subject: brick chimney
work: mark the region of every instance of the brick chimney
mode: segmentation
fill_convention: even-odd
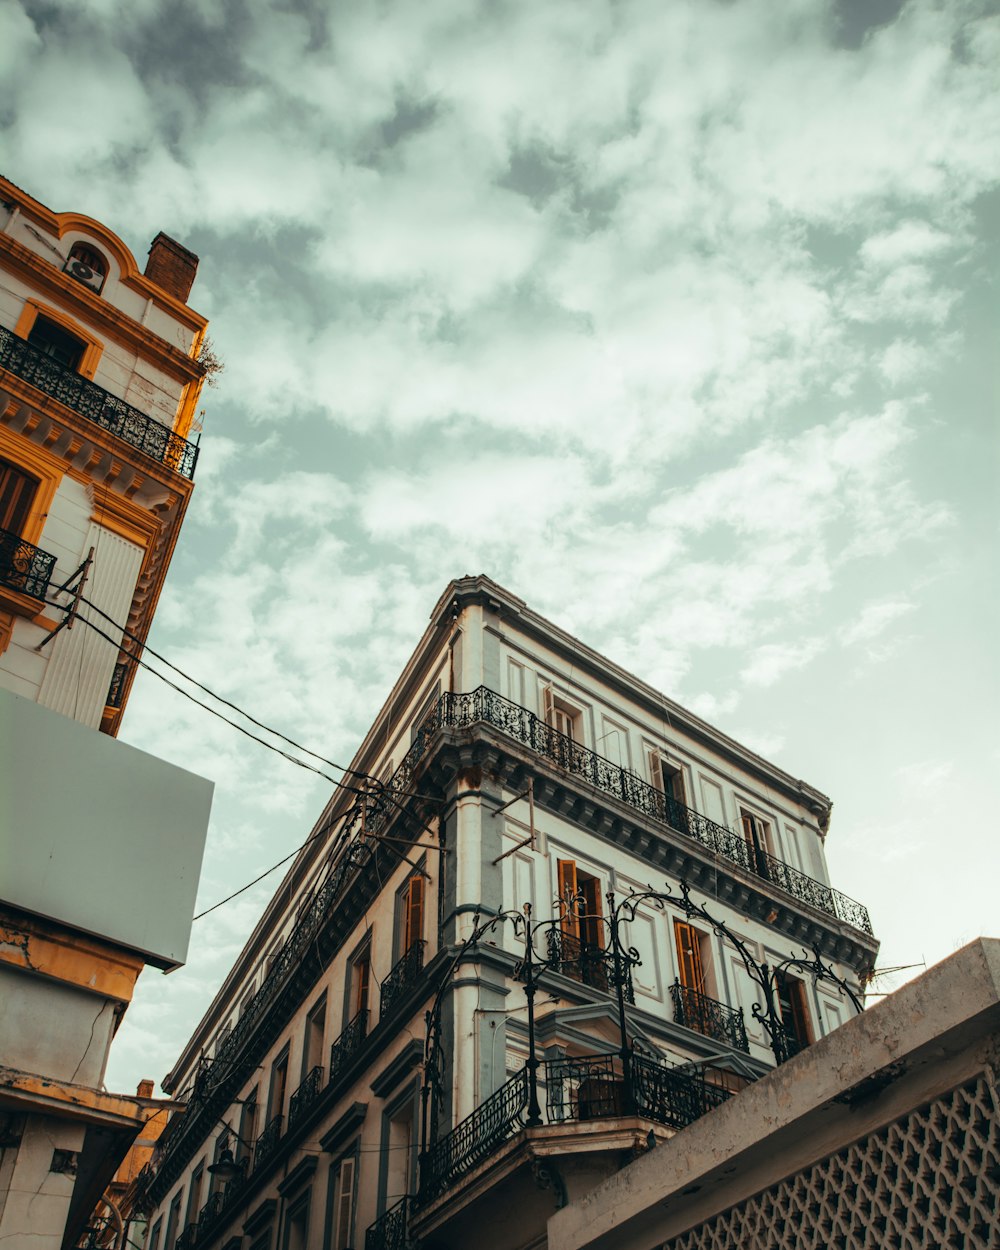
[[[152,1079],[142,1079],[137,1088],[137,1097],[147,1099],[151,1098],[153,1093],[154,1083]]]
[[[164,290],[182,302],[187,302],[197,271],[199,261],[197,256],[161,231],[151,243],[144,275]]]

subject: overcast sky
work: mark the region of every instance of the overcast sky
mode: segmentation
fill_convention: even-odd
[[[153,645],[251,712],[338,760],[350,758],[451,576],[484,571],[574,634],[834,798],[828,853],[834,885],[869,905],[887,966],[937,960],[982,932],[997,934],[996,402],[1000,23],[994,3],[879,0],[545,0],[545,4],[301,0],[10,0],[0,10],[1,168],[49,207],[94,215],[122,235],[143,265],[150,238],[162,228],[202,257],[191,303],[208,317],[226,372],[206,397],[197,487],[154,627]],[[198,906],[207,907],[298,845],[329,790],[144,676],[135,685],[121,736],[218,783]],[[196,924],[190,965],[166,979],[148,969],[114,1047],[108,1085],[123,1089],[166,1073],[280,877]]]

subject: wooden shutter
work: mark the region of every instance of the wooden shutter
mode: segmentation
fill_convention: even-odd
[[[353,1015],[367,1008],[368,1001],[370,974],[370,952],[366,951],[355,963],[353,968],[354,986],[354,992]]]
[[[786,1022],[801,1045],[806,1046],[812,1042],[812,1034],[805,994],[805,987],[802,982],[792,978],[787,978],[787,985],[788,995],[791,1011],[791,1020]]]
[[[678,955],[679,980],[683,986],[699,993],[704,993],[704,973],[701,956],[700,936],[697,930],[685,922],[675,920],[674,924],[676,944]]]
[[[416,874],[410,878],[405,895],[404,953],[416,942],[422,939],[424,896],[424,879],[420,874]]]
[[[604,937],[602,919],[602,905],[599,878],[589,876],[580,879],[580,887],[584,900],[584,914],[581,924],[584,940],[592,947],[604,948]]]
[[[0,528],[21,536],[27,521],[32,500],[39,484],[37,480],[6,461],[0,461]]]
[[[574,901],[578,893],[577,868],[575,860],[557,860],[557,871],[560,919],[562,931],[574,937],[579,937],[579,921]]]
[[[334,1250],[346,1250],[350,1245],[353,1205],[355,1166],[356,1161],[354,1155],[341,1159],[338,1174],[335,1210],[335,1225]]]

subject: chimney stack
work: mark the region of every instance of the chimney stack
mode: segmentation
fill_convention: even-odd
[[[186,303],[196,275],[199,261],[197,256],[161,231],[152,242],[144,275],[180,301]]]
[[[153,1080],[149,1079],[142,1079],[137,1088],[137,1097],[145,1099],[152,1099],[154,1084]]]

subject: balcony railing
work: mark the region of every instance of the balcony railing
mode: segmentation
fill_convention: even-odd
[[[256,1140],[253,1161],[254,1171],[258,1170],[275,1151],[281,1139],[283,1123],[283,1115],[278,1115],[273,1118]]]
[[[198,1214],[198,1228],[203,1232],[207,1231],[223,1211],[226,1190],[220,1189],[210,1195]]]
[[[193,479],[199,448],[175,434],[165,425],[63,365],[6,329],[0,327],[0,366],[54,398],[85,418],[188,479]]]
[[[410,1200],[409,1196],[405,1196],[385,1211],[382,1216],[367,1229],[365,1235],[365,1250],[405,1250],[407,1242],[407,1231]]]
[[[175,1250],[192,1250],[196,1243],[198,1236],[198,1226],[197,1222],[192,1222],[187,1225],[182,1232],[178,1235],[174,1244]]]
[[[700,1076],[635,1053],[629,1056],[630,1073],[626,1076],[620,1055],[569,1057],[545,1061],[546,1119],[554,1124],[637,1115],[679,1130],[727,1100],[731,1093]],[[424,1207],[496,1152],[499,1147],[523,1128],[528,1101],[528,1071],[526,1066],[451,1131],[432,1144],[420,1159],[420,1191],[416,1203]]]
[[[827,913],[871,936],[873,931],[867,909],[858,902],[767,853],[750,846],[745,837],[714,822],[641,779],[638,775],[604,758],[557,731],[534,714],[483,686],[470,693],[447,693],[441,696],[437,713],[430,716],[421,731],[421,739],[428,737],[434,724],[467,728],[478,722],[487,722],[573,775],[578,776],[654,820],[664,823],[715,853],[775,885],[797,899]]]
[[[677,979],[671,988],[675,1022],[720,1042],[726,1043],[740,1050],[749,1051],[744,1013],[681,984]]]
[[[585,941],[571,933],[552,929],[548,931],[549,958],[558,961],[558,969],[561,973],[596,989],[607,992],[609,988],[609,982],[606,951],[592,942]],[[633,1001],[631,994],[627,994],[628,1000]]]
[[[426,1204],[491,1155],[523,1126],[528,1099],[528,1074],[525,1066],[452,1130],[430,1146],[420,1159],[420,1203]]]
[[[0,528],[0,585],[19,591],[36,599],[44,601],[57,558],[26,542],[15,533]]]
[[[320,1092],[322,1085],[323,1069],[322,1065],[317,1065],[311,1069],[289,1100],[288,1124],[290,1130],[298,1120],[316,1100]]]
[[[411,945],[390,971],[381,985],[380,1012],[381,1019],[387,1019],[408,990],[419,981],[422,973],[424,941],[418,940]]]
[[[354,1017],[331,1046],[329,1082],[332,1086],[349,1066],[360,1049],[366,1037],[369,1011],[363,1008]]]

